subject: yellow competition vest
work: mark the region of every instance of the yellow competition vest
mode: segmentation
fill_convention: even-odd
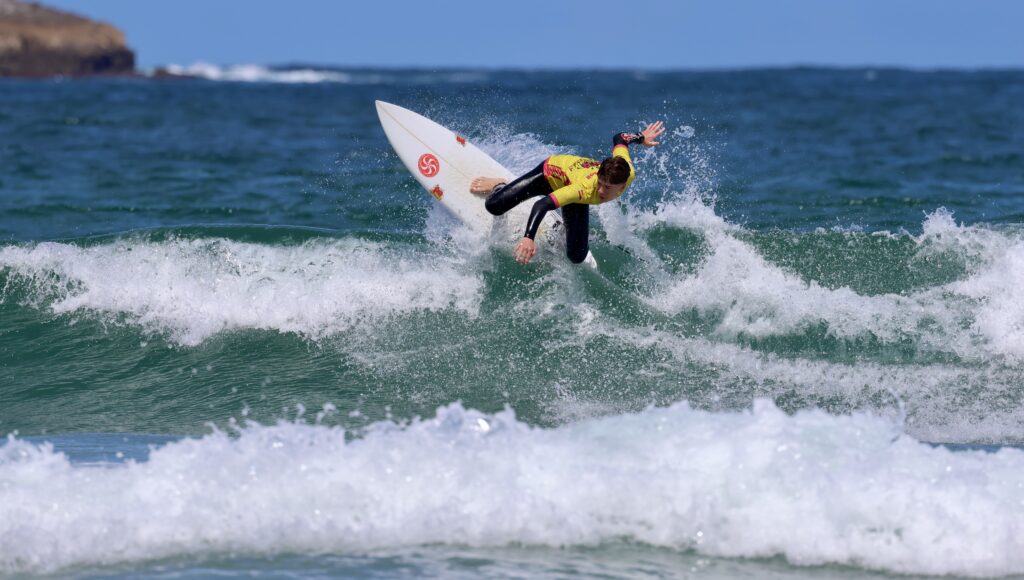
[[[597,195],[598,173],[600,162],[590,158],[568,155],[554,155],[544,161],[544,174],[553,191],[550,195],[557,207],[575,203],[592,204],[603,203]],[[630,173],[626,183],[626,189],[635,178],[635,170],[626,144],[614,145],[612,156],[624,158],[630,165]]]

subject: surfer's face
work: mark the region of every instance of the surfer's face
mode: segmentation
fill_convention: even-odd
[[[601,178],[598,178],[597,195],[603,201],[608,201],[619,197],[623,192],[626,186],[626,183],[618,184],[612,184]]]

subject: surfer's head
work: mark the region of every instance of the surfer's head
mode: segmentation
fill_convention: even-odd
[[[625,184],[629,177],[631,171],[631,167],[628,161],[621,157],[610,157],[603,160],[599,167],[598,174],[599,179],[603,179],[609,183],[614,185]]]
[[[598,196],[603,200],[613,199],[621,195],[624,190],[630,175],[631,167],[628,161],[621,157],[609,157],[602,162],[597,173],[598,180],[597,191]]]

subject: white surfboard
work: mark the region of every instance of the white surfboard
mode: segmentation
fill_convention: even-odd
[[[386,136],[403,163],[417,181],[450,213],[473,229],[482,233],[491,233],[497,221],[484,207],[484,197],[469,192],[470,181],[477,176],[503,177],[510,180],[516,177],[507,169],[462,136],[423,116],[402,107],[381,101],[376,101],[376,108]],[[521,237],[532,203],[523,203],[506,213],[500,221],[504,230],[513,238]],[[557,236],[563,229],[554,225],[562,223],[558,212],[550,212],[537,235],[538,242],[558,243],[556,239],[548,240],[546,235]],[[589,253],[585,263],[596,266],[593,256]]]

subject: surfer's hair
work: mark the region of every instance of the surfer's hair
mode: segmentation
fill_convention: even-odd
[[[601,164],[598,171],[598,176],[604,178],[611,184],[616,185],[624,183],[628,180],[631,169],[629,162],[625,159],[621,157],[608,157]]]

